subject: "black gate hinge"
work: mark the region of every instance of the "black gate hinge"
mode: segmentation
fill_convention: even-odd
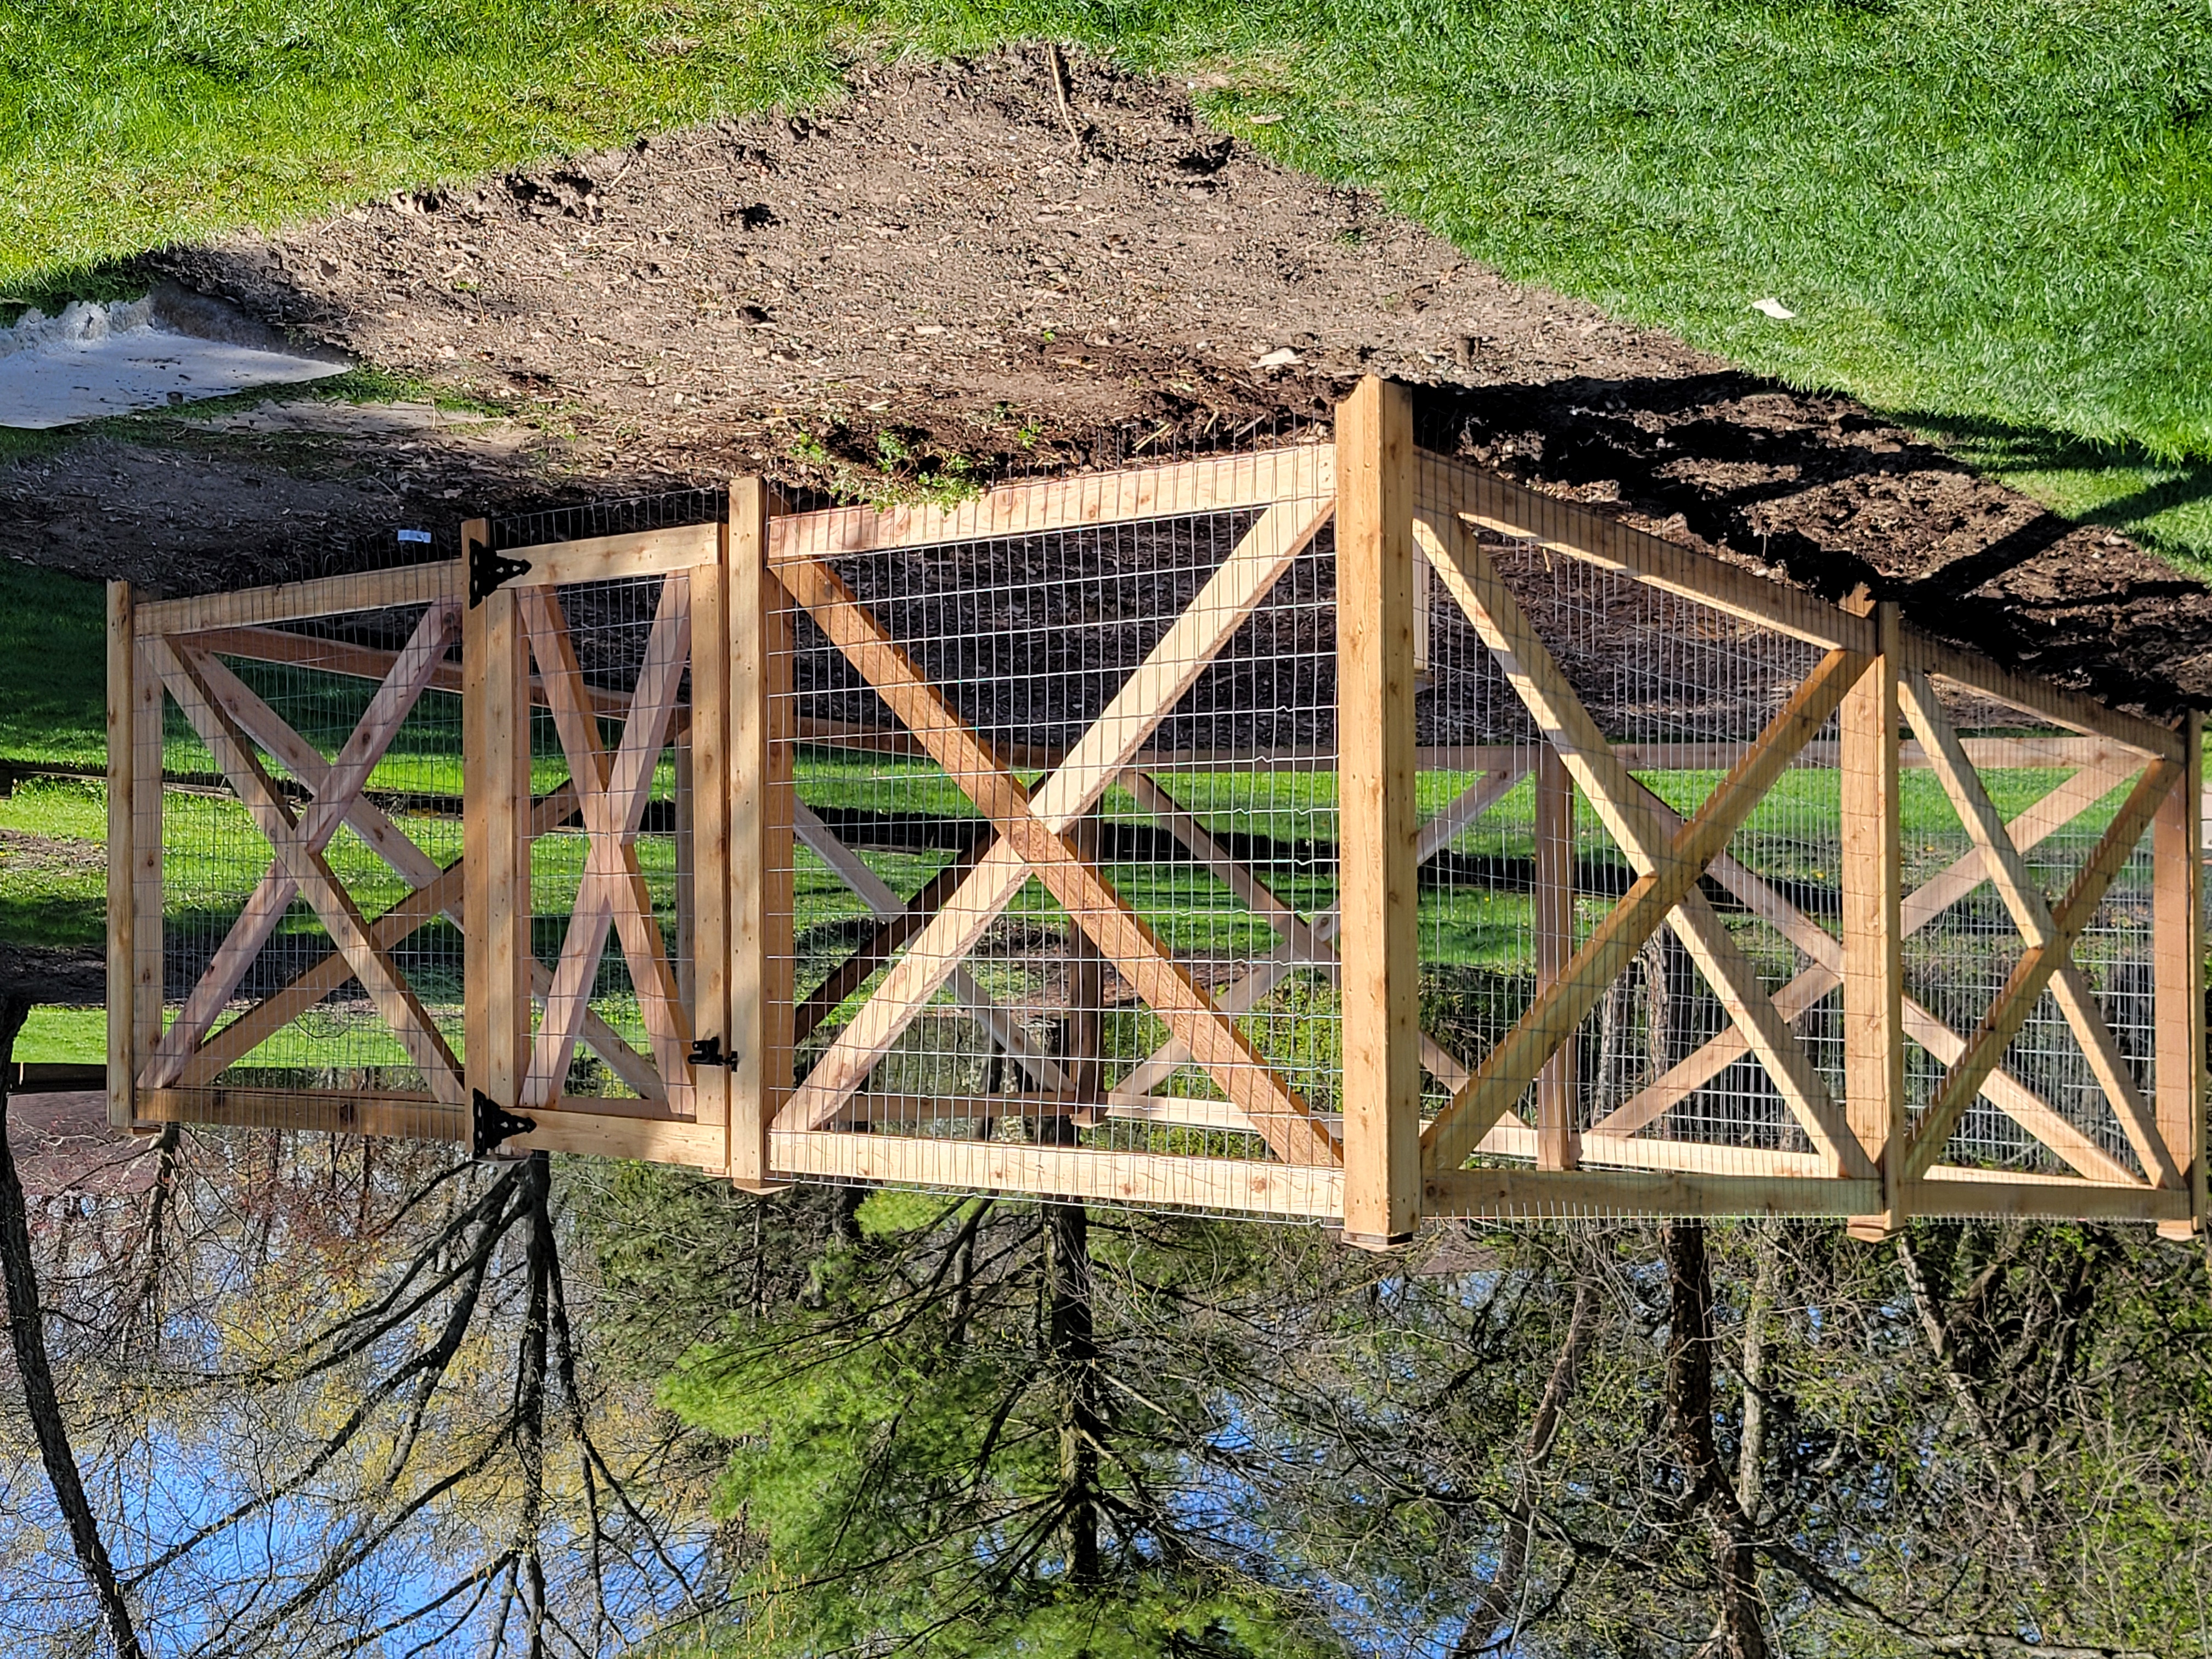
[[[696,1039],[687,1058],[693,1066],[718,1066],[734,1071],[740,1063],[735,1053],[725,1054],[720,1036],[710,1036]]]
[[[508,1112],[481,1091],[474,1091],[472,1107],[472,1152],[477,1159],[490,1156],[505,1140],[515,1135],[534,1132],[538,1126],[532,1117]]]
[[[528,561],[512,559],[493,550],[488,538],[470,540],[467,546],[469,606],[472,609],[479,605],[486,596],[507,582],[528,573],[532,567]]]

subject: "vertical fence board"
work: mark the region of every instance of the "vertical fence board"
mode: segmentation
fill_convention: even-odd
[[[1845,1113],[1850,1129],[1881,1170],[1886,1202],[1882,1214],[1852,1218],[1852,1235],[1874,1240],[1888,1236],[1903,1218],[1900,1195],[1905,1103],[1901,906],[1901,801],[1899,791],[1899,620],[1895,605],[1875,606],[1877,656],[1844,698],[1840,712],[1841,913]]]
[[[133,652],[131,732],[133,896],[132,904],[134,981],[131,1044],[134,1065],[143,1067],[162,1036],[166,977],[164,868],[164,731],[167,695],[147,642],[142,637]]]
[[[1535,772],[1534,918],[1537,986],[1540,993],[1557,981],[1572,957],[1575,872],[1573,781],[1559,753],[1547,744],[1540,750]],[[1571,1037],[1547,1062],[1537,1079],[1537,1158],[1540,1169],[1565,1170],[1577,1167],[1580,1139],[1574,1113],[1577,1097],[1575,1041]]]
[[[2183,777],[2160,808],[2154,822],[2154,1109],[2159,1134],[2177,1168],[2183,1170],[2191,1196],[2191,1221],[2160,1223],[2161,1236],[2185,1237],[2205,1225],[2206,1170],[2204,987],[2202,856],[2203,715],[2191,712],[2182,726],[2185,758]]]
[[[679,904],[689,924],[690,959],[684,994],[694,1036],[732,1039],[729,1025],[731,952],[730,707],[729,600],[731,538],[725,526],[718,564],[692,572],[691,708],[679,786],[689,805],[679,822]],[[723,1132],[722,1154],[715,1168],[726,1172],[731,1073],[726,1066],[695,1066],[696,1119]]]
[[[1414,843],[1418,828],[1413,715],[1413,450],[1409,395],[1405,388],[1369,377],[1338,410],[1337,629],[1340,904],[1341,908],[1345,1239],[1375,1249],[1409,1239],[1418,1221],[1420,1206],[1419,971]]]
[[[107,928],[106,972],[107,1108],[111,1127],[127,1129],[134,1120],[135,1083],[143,1056],[137,1046],[137,883],[135,790],[141,785],[137,774],[137,657],[132,623],[133,596],[128,583],[112,581],[107,586]],[[157,769],[150,785],[158,798],[161,781]]]
[[[728,631],[731,832],[731,1044],[734,1056],[729,1103],[730,1179],[738,1185],[760,1190],[771,1185],[768,1133],[792,1086],[793,932],[792,601],[767,563],[769,502],[763,479],[734,479],[730,489]]]
[[[466,610],[463,623],[464,866],[468,874],[464,890],[465,1070],[469,1086],[509,1111],[520,1109],[530,1059],[532,940],[531,848],[528,832],[531,781],[531,702],[526,639],[515,590],[501,587]],[[476,519],[463,526],[464,548],[489,536],[488,522]]]

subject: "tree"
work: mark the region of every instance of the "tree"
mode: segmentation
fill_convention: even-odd
[[[823,1260],[817,1295],[769,1317],[750,1317],[728,1343],[695,1357],[668,1388],[672,1404],[732,1445],[720,1507],[748,1539],[739,1586],[746,1610],[720,1638],[718,1651],[1236,1655],[1340,1651],[1316,1606],[1281,1579],[1224,1493],[1241,1481],[1228,1368],[1257,1261],[1246,1228],[1158,1217],[1092,1215],[1081,1207],[884,1194],[857,1206],[854,1233]]]
[[[0,1279],[4,1284],[10,1338],[19,1384],[55,1501],[62,1511],[75,1553],[99,1601],[102,1620],[120,1659],[143,1659],[137,1632],[83,1485],[63,1412],[46,1346],[43,1303],[30,1239],[25,1197],[8,1136],[7,1109],[15,1043],[30,1012],[30,1000],[19,993],[0,994]]]

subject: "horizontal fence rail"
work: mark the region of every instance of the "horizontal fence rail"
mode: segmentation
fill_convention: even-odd
[[[1415,446],[1407,391],[1369,380],[1338,411],[1334,440],[1004,486],[955,506],[784,512],[763,482],[462,528],[462,559],[158,602],[110,589],[110,1101],[117,1125],[238,1124],[631,1157],[696,1166],[758,1191],[805,1179],[1323,1221],[1376,1248],[1408,1239],[1425,1216],[1831,1215],[1876,1238],[1913,1214],[2077,1217],[2200,1227],[2205,1202],[2201,724],[2166,727],[1940,643],[1877,603],[1835,605]]]

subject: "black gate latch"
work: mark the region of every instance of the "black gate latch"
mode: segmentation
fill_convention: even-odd
[[[477,1159],[490,1156],[507,1138],[537,1130],[534,1118],[509,1112],[479,1090],[473,1092],[472,1131],[472,1153]]]
[[[479,605],[486,596],[506,583],[529,572],[532,565],[527,561],[514,559],[495,552],[488,538],[470,540],[467,549],[469,606],[472,609]]]
[[[693,1066],[718,1066],[734,1071],[740,1062],[734,1053],[725,1054],[720,1036],[710,1036],[696,1039],[692,1045],[687,1059]]]

